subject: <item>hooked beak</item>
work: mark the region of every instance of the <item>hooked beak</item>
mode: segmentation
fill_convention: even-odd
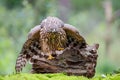
[[[56,29],[53,29],[52,32],[56,32]]]

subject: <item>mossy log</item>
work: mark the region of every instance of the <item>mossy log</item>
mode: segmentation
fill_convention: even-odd
[[[31,59],[31,63],[32,62],[35,64],[32,64],[32,68],[31,72],[34,73],[59,73],[63,72],[68,74],[69,75],[81,75],[91,78],[89,77],[93,77],[95,73],[95,69],[97,61],[98,53],[97,55],[97,50],[99,46],[98,44],[95,44],[92,46],[87,45],[87,46],[88,47],[79,49],[75,48],[68,48],[65,50],[64,50],[62,54],[60,54],[53,59],[52,60],[48,60],[43,57],[41,58],[34,57]]]

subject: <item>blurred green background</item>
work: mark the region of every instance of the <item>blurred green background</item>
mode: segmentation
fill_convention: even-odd
[[[75,26],[79,31],[82,36],[86,39],[87,43],[91,45],[94,43],[99,43],[100,45],[98,52],[99,57],[98,58],[96,70],[97,74],[100,74],[111,73],[112,71],[120,68],[120,0],[0,0],[0,73],[1,75],[6,74],[10,74],[14,72],[14,68],[16,61],[16,59],[27,37],[29,30],[35,26],[36,25],[40,24],[41,20],[42,20],[48,16],[55,16],[59,18],[65,22]],[[23,72],[29,72],[30,68],[30,65],[27,65]]]

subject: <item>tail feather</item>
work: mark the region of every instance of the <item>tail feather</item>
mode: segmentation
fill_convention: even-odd
[[[26,56],[25,54],[20,54],[17,59],[16,62],[16,66],[15,67],[16,73],[17,73],[21,72],[23,67],[25,66],[27,61]]]
[[[34,41],[28,40],[30,41],[25,42],[25,44],[24,44],[20,54],[19,55],[16,61],[16,66],[15,67],[16,73],[18,73],[22,71],[23,67],[25,67],[26,64],[28,60],[30,60],[34,55],[37,56],[41,56],[41,52],[40,49],[41,51],[41,46],[40,46],[38,41]]]

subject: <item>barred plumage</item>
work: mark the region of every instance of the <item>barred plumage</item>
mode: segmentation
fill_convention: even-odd
[[[16,70],[16,72],[18,72],[22,71],[22,69],[25,65],[27,61],[29,61],[33,63],[34,65],[34,60],[37,59],[41,59],[41,58],[49,60],[50,58],[50,60],[56,58],[54,57],[59,55],[59,53],[62,54],[62,50],[63,51],[67,49],[65,48],[74,47],[72,48],[77,47],[81,49],[82,47],[86,47],[86,43],[83,37],[80,35],[78,30],[73,26],[68,24],[64,24],[61,20],[55,17],[47,17],[46,19],[42,21],[40,25],[36,26],[32,29],[31,30],[28,35],[28,39],[27,40],[24,44],[20,54],[17,59],[15,68]]]

